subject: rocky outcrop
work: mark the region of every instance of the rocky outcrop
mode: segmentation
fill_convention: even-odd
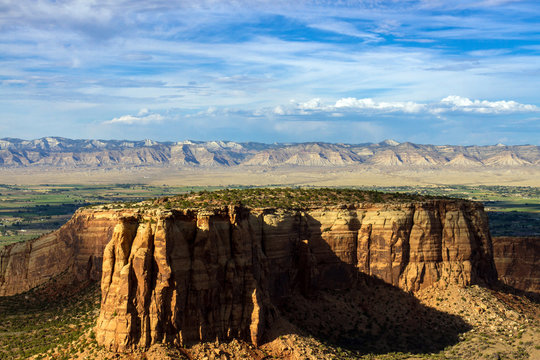
[[[534,293],[540,295],[540,237],[493,237],[493,243],[494,261],[501,281],[506,284],[522,291]]]
[[[294,211],[265,209],[253,210],[240,207],[230,207],[212,210],[150,210],[119,213],[111,240],[104,249],[102,283],[102,304],[95,335],[99,343],[115,351],[128,351],[163,342],[182,344],[220,339],[239,338],[257,344],[277,316],[279,304],[298,291],[307,297],[313,296],[318,289],[343,289],[357,286],[365,275],[379,278],[406,291],[414,291],[431,286],[482,284],[489,285],[497,279],[486,215],[480,205],[464,201],[436,200],[409,204],[364,204]]]
[[[0,248],[0,296],[8,296],[27,291],[48,281],[58,275],[65,274],[72,277],[74,281],[88,279],[99,280],[101,276],[101,268],[103,249],[110,239],[115,226],[121,213],[115,212],[88,210],[79,210],[74,215],[71,220],[58,230],[30,241],[13,244]]]

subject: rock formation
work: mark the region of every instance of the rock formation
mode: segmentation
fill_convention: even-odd
[[[0,248],[0,296],[7,296],[17,294],[31,289],[46,282],[55,276],[66,273],[75,280],[93,279],[98,281],[101,277],[101,268],[103,249],[109,241],[120,214],[115,212],[88,210],[79,210],[74,215],[71,220],[58,230],[30,241],[13,244]]]
[[[112,210],[98,207],[78,210],[71,220],[57,231],[28,242],[11,245],[0,249],[0,296],[11,295],[26,291],[61,274],[72,276],[74,280],[101,279],[102,303],[96,331],[97,342],[115,351],[129,351],[163,342],[181,344],[220,339],[238,338],[257,344],[278,315],[280,306],[296,293],[311,298],[320,290],[350,289],[361,285],[366,276],[380,279],[406,291],[415,291],[432,286],[483,284],[492,285],[497,279],[486,215],[481,205],[464,200],[412,200],[381,203],[363,202],[344,205],[310,206],[300,209],[249,208],[237,205],[184,209],[171,207],[168,199],[127,207],[120,206]]]
[[[466,201],[434,200],[413,203],[391,204],[364,204],[297,210],[250,209],[230,206],[212,210],[166,210],[152,209],[129,212],[122,210],[118,216],[111,240],[104,250],[102,282],[102,306],[96,329],[97,341],[111,350],[128,351],[163,342],[180,344],[238,338],[257,344],[278,314],[277,306],[297,291],[308,297],[316,293],[317,289],[342,289],[356,286],[362,274],[377,277],[406,291],[414,291],[431,286],[482,284],[488,285],[497,280],[486,214],[480,205]]]
[[[493,237],[493,247],[494,259],[499,278],[502,282],[519,290],[538,294],[540,297],[540,237]]]

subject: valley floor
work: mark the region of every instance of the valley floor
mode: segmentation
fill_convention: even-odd
[[[456,184],[467,185],[540,186],[540,170],[539,166],[508,168],[439,168],[380,167],[362,166],[310,167],[294,166],[286,167],[242,166],[231,168],[183,168],[148,166],[126,168],[72,168],[68,169],[47,167],[9,168],[0,168],[0,177],[4,184],[30,185],[35,184],[80,184],[93,185],[121,183],[178,186],[267,186],[271,185],[290,186],[422,186]]]

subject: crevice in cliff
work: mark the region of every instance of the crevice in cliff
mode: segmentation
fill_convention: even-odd
[[[267,242],[266,235],[264,229],[264,213],[262,213],[258,215],[257,219],[260,225],[260,232],[261,246],[261,250],[266,258],[267,256]]]
[[[9,245],[5,246],[0,250],[0,285],[2,288],[6,280],[5,276],[11,257],[11,252],[13,248],[14,244]]]
[[[410,243],[411,239],[411,235],[414,224],[414,220],[416,212],[416,206],[411,206],[411,212],[407,220],[406,224],[408,225],[405,230],[405,237],[402,243],[402,262],[400,266],[399,273],[400,278],[405,272],[410,263],[410,250],[411,246]]]
[[[27,282],[29,279],[29,273],[30,267],[29,269],[30,257],[32,249],[33,241],[28,241],[26,244],[25,260],[24,264],[25,273],[24,278]]]
[[[162,307],[161,321],[166,323],[163,327],[163,339],[172,343],[177,332],[176,325],[172,320],[173,318],[173,297],[175,293],[176,285],[174,278],[174,273],[172,270],[172,263],[171,259],[172,245],[174,241],[171,237],[172,233],[171,229],[173,225],[170,221],[170,218],[160,218],[156,226],[156,235],[158,232],[158,228],[161,223],[163,234],[161,240],[164,244],[165,253],[161,256],[165,270],[166,279],[165,279],[162,290]]]

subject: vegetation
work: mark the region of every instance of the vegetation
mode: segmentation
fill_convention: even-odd
[[[540,188],[532,187],[446,185],[442,186],[425,186],[375,187],[350,189],[332,188],[323,189],[310,187],[281,189],[274,187],[265,188],[237,186],[226,189],[218,187],[189,187],[155,186],[135,184],[85,185],[42,185],[24,186],[4,185],[0,184],[0,246],[14,242],[25,241],[57,229],[67,221],[80,206],[117,203],[106,207],[120,207],[124,204],[131,206],[153,207],[158,204],[166,208],[212,207],[218,205],[241,204],[252,207],[268,207],[301,208],[331,204],[362,202],[394,202],[415,200],[424,197],[438,197],[461,198],[484,202],[490,221],[490,228],[493,235],[540,236],[540,229],[534,225],[540,222]],[[167,201],[159,200],[140,202],[149,198],[164,197],[168,197]]]
[[[157,199],[152,202],[143,202],[139,206],[163,206],[167,208],[211,208],[232,205],[241,205],[252,208],[267,208],[304,209],[314,207],[352,204],[365,202],[376,203],[390,203],[423,200],[425,196],[403,193],[384,193],[374,190],[361,190],[337,188],[251,188],[249,189],[228,189],[213,191],[203,191],[196,193],[189,193],[167,198]]]
[[[57,347],[69,349],[71,343],[80,339],[83,334],[90,332],[95,323],[99,309],[99,288],[97,284],[91,284],[74,293],[63,296],[58,294],[51,299],[49,294],[40,294],[40,289],[36,289],[27,293],[10,297],[0,297],[0,359],[26,359],[37,354],[53,353]],[[58,358],[62,358],[61,354],[56,354]]]
[[[365,202],[397,203],[435,197],[457,197],[484,202],[490,218],[491,232],[496,235],[540,235],[534,225],[540,221],[540,189],[531,187],[459,186],[424,187],[380,187],[351,189],[331,188],[256,188],[176,187],[116,184],[99,186],[66,185],[62,186],[22,186],[0,185],[0,244],[30,238],[57,228],[66,221],[79,206],[104,204],[108,207],[118,207],[127,202],[130,206],[175,208],[210,207],[240,204],[251,207],[273,207],[297,209],[319,206]],[[315,340],[305,340],[310,347],[318,347],[318,354],[332,358],[390,359],[421,358],[462,359],[481,352],[484,359],[499,358],[520,359],[528,357],[524,347],[538,349],[529,330],[539,328],[538,322],[523,324],[526,333],[512,324],[503,329],[498,318],[487,318],[491,323],[484,328],[496,327],[496,334],[492,331],[485,336],[478,330],[462,333],[461,322],[449,321],[447,317],[436,317],[437,312],[429,311],[421,319],[427,324],[437,323],[447,333],[460,336],[459,341],[445,343],[450,337],[436,338],[424,332],[408,329],[408,297],[389,297],[388,302],[379,300],[381,286],[371,295],[364,293],[347,294],[336,292],[320,296],[308,317],[303,304],[287,303],[290,309],[284,313],[302,328],[311,328],[310,319],[335,318],[336,329],[329,319],[327,325],[314,327],[322,340],[337,336],[338,344]],[[117,355],[108,353],[96,343],[91,329],[95,324],[99,306],[99,288],[93,284],[72,296],[41,296],[39,289],[15,297],[0,298],[0,359],[52,358],[56,359],[85,358],[112,358]],[[471,298],[459,297],[451,301],[464,304],[463,317],[473,316],[474,312],[470,310]],[[439,294],[436,305],[446,312],[451,300]],[[378,345],[371,338],[384,330],[390,336]],[[388,330],[391,323],[399,320],[403,324],[401,332]],[[369,344],[359,349],[353,341],[363,341],[358,345]],[[509,347],[494,352],[503,343]],[[428,350],[418,352],[428,345]],[[418,339],[408,334],[419,335]],[[363,302],[365,306],[357,308]]]
[[[214,187],[182,187],[154,186],[134,184],[86,185],[40,185],[26,186],[4,185],[0,184],[0,246],[10,243],[29,240],[56,229],[65,223],[79,207],[84,206],[117,202],[127,202],[140,201],[151,197],[172,195],[190,191],[209,190],[214,190]]]

